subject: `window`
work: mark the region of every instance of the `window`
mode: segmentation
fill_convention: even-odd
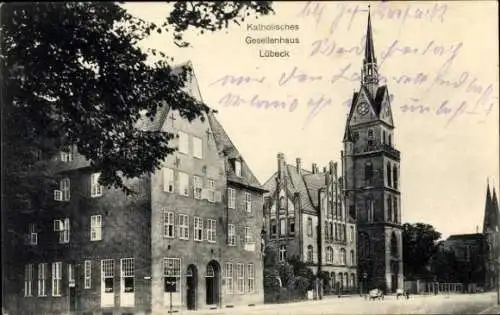
[[[247,267],[247,292],[249,293],[253,293],[254,291],[254,272],[255,274],[254,265],[252,264],[248,264]]]
[[[84,288],[86,289],[90,289],[91,287],[91,261],[89,260],[85,260],[84,263]]]
[[[208,179],[208,201],[211,202],[215,202],[215,181],[212,179]]]
[[[327,239],[328,241],[329,237],[329,225],[328,221],[325,221],[324,224],[324,233],[325,239]]]
[[[279,254],[279,261],[281,262],[286,261],[287,252],[286,245],[280,245]]]
[[[198,217],[194,217],[194,240],[197,241],[202,241],[203,239],[203,222],[202,218]]]
[[[285,235],[286,233],[286,220],[284,219],[280,219],[280,235]]]
[[[389,133],[388,138],[389,146],[392,146],[392,135],[390,134]]]
[[[313,234],[313,229],[312,218],[309,217],[307,220],[307,234],[308,236],[312,236]]]
[[[75,285],[74,270],[74,266],[72,264],[68,264],[68,283],[69,287],[74,287]]]
[[[400,217],[399,219],[398,205],[397,201],[397,197],[394,197],[393,200],[393,205],[394,221],[395,223],[399,223]]]
[[[68,218],[64,218],[66,219],[54,220],[54,231],[59,233],[59,243],[62,244],[69,243],[70,237],[70,222]]]
[[[178,173],[179,177],[179,194],[186,196],[190,195],[189,194],[189,178],[188,174],[181,172]]]
[[[391,179],[391,168],[390,163],[387,163],[386,168],[387,184],[390,188],[392,186]]]
[[[99,184],[99,180],[101,173],[95,173],[91,174],[91,197],[97,197],[102,196],[103,192],[103,186]]]
[[[101,271],[102,285],[101,283],[102,288],[105,293],[110,293],[114,292],[114,260],[111,259],[101,260]]]
[[[335,230],[334,232],[334,226],[333,222],[330,222],[329,224],[330,232],[329,234],[330,240],[333,240],[335,233],[334,235]]]
[[[176,283],[176,292],[180,292],[180,288],[181,270],[180,266],[181,264],[181,258],[163,258],[163,272],[164,288],[164,292],[168,292],[167,288],[168,288],[171,281],[174,280]]]
[[[194,198],[196,199],[200,199],[202,198],[202,194],[203,182],[202,178],[198,176],[194,176],[193,179]]]
[[[341,263],[342,265],[346,265],[346,250],[343,248],[341,248],[340,251]]]
[[[351,250],[350,253],[350,263],[351,265],[355,265],[356,263],[354,254],[354,250]]]
[[[236,204],[235,195],[235,189],[231,188],[228,188],[228,207],[231,209],[235,209]]]
[[[374,134],[373,136],[373,131],[372,129],[368,129],[367,135],[368,137],[368,146],[372,146],[373,144]]]
[[[366,164],[365,162],[365,180],[370,182],[373,176],[373,167],[371,162],[367,162]]]
[[[74,154],[73,149],[71,146],[68,148],[64,149],[60,151],[60,160],[63,162],[69,162],[73,161]]]
[[[203,144],[202,139],[193,136],[192,138],[193,140],[193,156],[197,158],[203,158]]]
[[[393,210],[392,203],[392,199],[389,195],[389,197],[387,197],[387,221],[391,222],[392,220],[393,222]]]
[[[173,193],[174,191],[175,184],[174,177],[174,173],[173,169],[167,168],[163,168],[163,188],[164,192],[166,192]]]
[[[163,234],[165,238],[172,238],[175,236],[175,232],[174,219],[175,217],[173,212],[170,212],[164,211],[163,216]]]
[[[52,264],[52,296],[61,296],[61,291],[62,271],[62,262],[56,262]]]
[[[24,284],[24,293],[25,297],[29,297],[32,296],[33,286],[33,264],[27,264],[29,265],[25,265]]]
[[[386,135],[386,131],[384,129],[383,132],[383,144],[386,144],[387,141],[385,140],[387,139]]]
[[[238,263],[237,266],[237,283],[238,293],[243,294],[245,293],[244,276],[244,264]]]
[[[233,292],[233,264],[231,263],[226,263],[225,266],[225,272],[224,276],[226,285],[226,293],[228,294],[232,294]]]
[[[250,213],[252,209],[252,203],[251,194],[247,192],[245,192],[245,208],[246,212],[248,212]]]
[[[350,242],[354,242],[355,235],[354,228],[352,225],[350,228]]]
[[[395,233],[393,232],[392,231],[391,238],[391,252],[392,256],[397,257],[399,256],[398,243],[397,237]]]
[[[132,258],[124,258],[126,259],[121,259],[121,288],[121,292],[130,293],[130,292],[134,292],[134,259]]]
[[[286,204],[287,206],[286,200],[284,196],[281,196],[279,200],[280,209],[286,209]]]
[[[333,262],[333,255],[334,257],[333,248],[331,247],[327,247],[326,252],[326,263],[328,264],[332,264]]]
[[[62,180],[61,178],[59,185],[60,190],[58,191],[56,190],[55,194],[54,199],[60,201],[69,201],[70,199],[70,179],[68,178],[63,178]]]
[[[178,134],[179,143],[178,147],[178,151],[185,154],[189,154],[189,139],[188,135],[184,132],[183,131],[179,131]]]
[[[373,201],[369,199],[366,200],[366,205],[367,221],[369,222],[373,222],[374,220],[373,203]]]
[[[102,240],[102,216],[100,215],[92,215],[91,218],[91,223],[90,240],[93,241],[98,241]]]
[[[245,227],[245,243],[248,244],[254,244],[255,242],[253,230],[251,227]]]
[[[234,167],[236,176],[241,176],[242,172],[241,174],[241,161],[236,159],[234,161]]]
[[[332,285],[332,288],[335,288],[336,284],[336,276],[334,272],[331,272],[330,276]]]
[[[338,282],[340,287],[343,287],[343,282],[344,284],[343,279],[343,274],[339,272],[338,275]]]
[[[350,284],[352,288],[354,288],[356,283],[355,280],[355,275],[353,272],[351,275],[351,282]]]
[[[398,171],[396,166],[393,166],[393,181],[394,189],[398,189]]]
[[[276,235],[277,233],[277,227],[276,220],[271,220],[271,233],[272,235]]]
[[[235,225],[233,224],[229,224],[228,227],[228,245],[233,246],[237,245],[236,244],[236,234]]]
[[[290,235],[294,235],[295,233],[295,224],[294,219],[288,219],[289,227],[289,233]]]
[[[38,238],[37,227],[35,223],[31,223],[28,227],[28,244],[31,245],[37,245],[38,241]]]
[[[312,263],[313,261],[313,247],[312,245],[308,245],[307,250],[307,262]]]
[[[180,214],[178,215],[179,223],[179,239],[188,240],[189,238],[189,219],[188,215]]]
[[[48,264],[46,263],[40,263],[38,266],[38,296],[46,296],[47,292],[46,291],[46,284],[48,268]]]
[[[360,248],[359,254],[362,257],[369,257],[370,255],[370,242],[368,234],[364,233],[360,233],[359,238],[360,236],[360,243],[359,250]]]
[[[207,220],[208,225],[207,230],[207,241],[211,243],[215,243],[216,241],[216,220],[210,219]]]
[[[344,273],[343,281],[343,285],[346,289],[348,286],[348,281],[349,281],[348,277],[348,273]]]

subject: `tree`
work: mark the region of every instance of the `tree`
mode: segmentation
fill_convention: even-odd
[[[403,260],[405,277],[409,280],[430,274],[429,273],[428,269],[431,257],[433,257],[437,251],[437,242],[442,234],[435,230],[433,226],[428,224],[420,223],[413,224],[405,223],[403,226],[403,235],[402,239],[403,245]]]
[[[165,53],[152,50],[152,54],[159,54],[160,60],[152,64],[147,63],[148,54],[137,47],[137,43],[153,32],[173,31],[173,40],[184,48],[187,44],[182,38],[183,32],[190,28],[213,31],[228,27],[231,22],[237,23],[252,14],[257,16],[272,13],[271,1],[219,2],[221,3],[177,1],[162,26],[147,22],[133,16],[115,2],[85,2],[3,3],[1,13],[1,64],[2,70],[3,134],[4,206],[10,209],[38,209],[43,207],[41,190],[47,192],[51,177],[45,166],[39,164],[40,156],[49,157],[62,148],[72,145],[90,162],[90,166],[101,173],[99,182],[106,187],[116,187],[132,193],[124,180],[155,171],[166,156],[176,150],[168,144],[174,135],[164,132],[141,130],[134,128],[142,115],[152,118],[165,103],[190,121],[202,117],[202,113],[208,111],[208,107],[182,91],[191,69],[185,67],[176,73],[171,67]]]

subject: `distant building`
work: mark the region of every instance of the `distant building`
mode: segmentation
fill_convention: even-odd
[[[491,290],[496,288],[499,263],[500,263],[500,252],[499,248],[500,240],[500,218],[497,198],[495,188],[491,195],[489,184],[487,186],[485,212],[482,233],[452,235],[442,243],[442,250],[453,253],[456,262],[455,269],[456,280],[465,284],[468,291],[474,291],[479,288],[486,290]]]
[[[491,197],[489,185],[488,183],[486,198],[485,213],[483,227],[483,234],[485,237],[488,251],[485,260],[486,264],[485,269],[485,289],[490,290],[496,288],[499,280],[498,278],[498,274],[500,266],[500,215],[497,197],[495,189],[493,187],[493,194]]]
[[[170,304],[170,291],[174,308],[188,310],[263,303],[262,259],[260,246],[263,198],[263,189],[213,113],[205,114],[205,121],[195,120],[190,123],[166,105],[159,109],[153,120],[145,118],[139,121],[137,128],[143,130],[163,130],[179,134],[170,144],[178,147],[178,151],[167,157],[159,171],[126,182],[138,194],[127,197],[121,190],[103,188],[98,182],[99,175],[79,153],[69,150],[64,151],[53,160],[59,186],[54,191],[47,189],[53,199],[49,208],[18,216],[12,229],[25,236],[23,244],[17,239],[7,239],[10,248],[3,252],[17,257],[15,264],[10,264],[4,280],[4,305],[10,314],[166,314]],[[200,99],[199,89],[193,75],[189,89],[195,98]]]
[[[266,241],[279,250],[279,261],[285,261],[294,257],[306,263],[314,273],[326,272],[330,275],[331,286],[340,287],[345,290],[357,288],[356,226],[354,219],[345,212],[342,199],[341,180],[338,176],[336,163],[330,162],[329,167],[320,172],[316,164],[312,165],[311,172],[302,168],[301,159],[297,158],[296,165],[290,165],[286,163],[284,155],[279,153],[277,159],[277,171],[264,183],[264,188],[270,192],[265,195],[264,210]]]

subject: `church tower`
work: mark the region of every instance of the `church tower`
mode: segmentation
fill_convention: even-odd
[[[369,12],[366,36],[365,54],[361,74],[361,85],[359,91],[354,93],[350,111],[346,123],[342,156],[344,187],[344,203],[350,214],[356,217],[358,225],[358,267],[359,283],[365,289],[379,288],[392,292],[404,285],[403,270],[400,183],[400,153],[394,146],[394,125],[387,86],[379,84],[378,70],[374,47],[371,20]]]
[[[500,255],[500,215],[495,188],[493,188],[493,196],[491,195],[490,190],[489,183],[487,183],[486,201],[483,228],[483,234],[485,237],[488,251],[486,255],[485,277],[486,275],[485,283],[486,289],[489,290],[495,288],[498,280],[497,273],[497,266]]]

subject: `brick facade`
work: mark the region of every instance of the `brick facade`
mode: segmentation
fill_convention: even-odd
[[[53,201],[53,208],[33,213],[27,213],[10,221],[13,227],[21,237],[32,231],[30,224],[35,222],[37,235],[31,234],[26,241],[37,239],[35,244],[31,245],[12,240],[10,250],[19,262],[10,266],[3,306],[11,314],[49,314],[60,313],[83,314],[165,314],[170,306],[169,284],[175,282],[175,290],[172,294],[173,307],[178,310],[258,304],[263,302],[262,260],[260,235],[264,191],[212,112],[205,114],[204,121],[199,119],[189,122],[164,105],[152,121],[145,119],[138,122],[137,129],[160,130],[181,134],[171,145],[180,147],[177,152],[167,157],[160,170],[125,183],[137,193],[129,196],[120,190],[91,188],[92,172],[88,162],[75,152],[70,162],[54,161],[57,178],[69,178],[69,201]],[[47,262],[45,277],[46,297],[38,293],[38,265]],[[234,246],[228,243],[228,224],[235,224],[237,239]],[[228,209],[228,188],[235,191],[235,209]],[[199,90],[193,75],[189,91],[200,100]],[[60,237],[57,230],[66,228],[67,218],[70,228],[69,233]],[[59,287],[61,293],[53,297],[52,291]],[[61,262],[54,267],[55,281],[52,275],[54,262]],[[53,195],[64,199],[62,192]],[[26,289],[31,296],[25,296]]]

